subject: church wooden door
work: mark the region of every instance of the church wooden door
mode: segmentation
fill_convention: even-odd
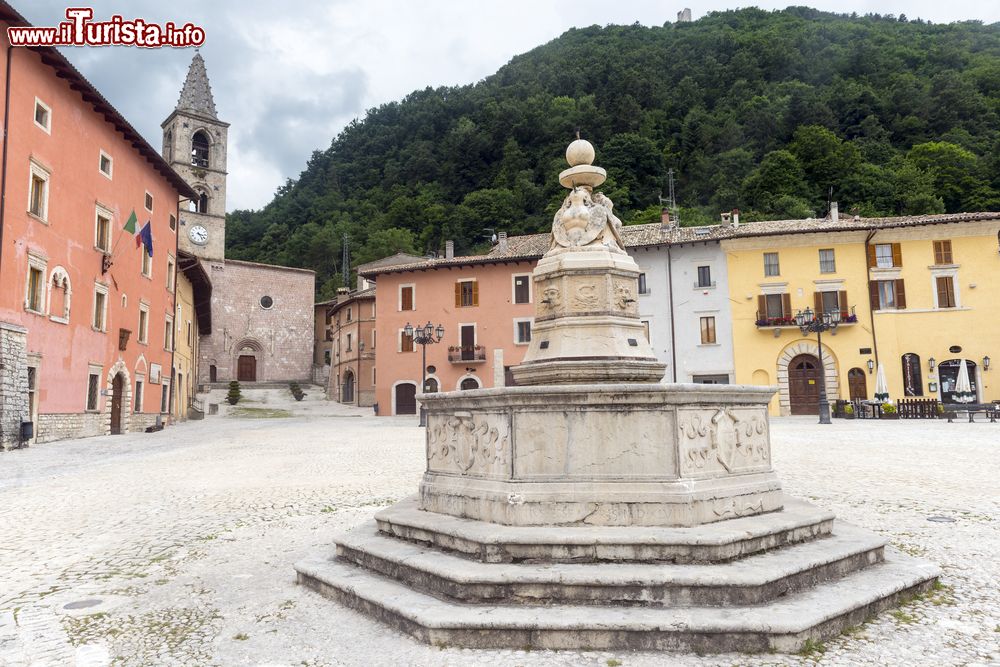
[[[238,359],[237,380],[243,382],[252,382],[256,381],[256,358],[251,355],[241,355]]]

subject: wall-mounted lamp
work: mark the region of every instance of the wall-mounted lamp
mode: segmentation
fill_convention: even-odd
[[[935,369],[936,365],[936,361],[934,357],[930,357],[929,359],[928,357],[928,364],[929,370],[933,372]]]
[[[983,357],[983,368],[984,372],[989,370],[991,361],[990,357],[988,355]]]
[[[868,359],[867,361],[867,365],[869,372],[869,374],[873,373],[875,365],[875,363],[873,359]]]

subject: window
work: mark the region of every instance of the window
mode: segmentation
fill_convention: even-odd
[[[905,293],[903,280],[879,280],[881,281],[870,281],[870,298],[873,308],[882,310],[893,309],[906,309]]]
[[[97,411],[98,409],[99,388],[100,378],[100,371],[95,372],[92,368],[89,374],[88,381],[88,385],[86,409],[88,411]]]
[[[98,331],[106,331],[106,319],[108,287],[101,284],[95,284],[94,293],[94,304],[92,316],[92,327]]]
[[[405,332],[401,331],[400,334],[400,352],[414,352],[414,344],[412,335],[408,336]]]
[[[50,107],[36,97],[35,100],[34,117],[34,121],[36,125],[47,133],[51,133],[51,111]]]
[[[111,247],[110,243],[111,235],[111,226],[112,214],[106,209],[102,207],[98,207],[96,211],[95,232],[95,248],[105,253],[110,253]]]
[[[479,389],[480,385],[478,379],[474,377],[468,377],[463,379],[460,383],[459,389],[463,391],[468,390],[472,390]]]
[[[145,192],[144,205],[147,211],[152,212],[153,210],[153,198],[152,194],[148,192]]]
[[[954,284],[954,278],[951,276],[936,276],[937,308],[956,308],[956,303]]]
[[[28,410],[28,419],[33,420],[35,415],[37,384],[37,367],[33,366],[27,366]]]
[[[697,266],[697,287],[701,288],[706,287],[712,287],[713,285],[711,278],[711,270],[710,266]]]
[[[172,231],[176,231],[176,218],[173,214],[169,214],[169,226]]]
[[[515,343],[520,344],[528,344],[531,340],[531,330],[532,324],[531,320],[515,320]]]
[[[716,344],[715,316],[711,316],[709,317],[700,317],[701,331],[701,344]]]
[[[274,303],[273,298],[270,296],[266,295],[261,297],[259,302],[262,308],[269,309],[273,307]]]
[[[139,310],[138,332],[137,337],[138,342],[144,344],[148,343],[148,306],[140,303]]]
[[[820,273],[836,273],[835,256],[834,249],[819,249]]]
[[[765,276],[780,276],[779,255],[775,252],[764,253],[764,272]]]
[[[765,304],[765,315],[768,319],[775,318],[780,318],[784,317],[784,310],[783,305],[784,299],[782,294],[770,294],[764,296]]]
[[[169,316],[167,316],[164,327],[164,349],[169,351],[173,350],[173,319]]]
[[[151,278],[151,270],[152,266],[151,257],[148,252],[144,247],[141,252],[141,272],[144,277]]]
[[[353,320],[353,316],[352,307],[348,307],[346,316],[346,320],[347,322],[351,322]]]
[[[414,286],[410,285],[400,287],[399,308],[402,311],[410,311],[415,309],[414,304]]]
[[[840,300],[840,292],[836,291],[826,291],[824,292],[820,292],[819,304],[821,308],[820,312],[827,313],[835,313],[842,310]]]
[[[371,340],[371,347],[373,351],[376,347],[376,331],[372,329]]]
[[[187,320],[186,327],[186,338],[187,346],[191,348],[192,342],[192,322]]]
[[[137,377],[135,385],[134,400],[134,411],[138,413],[142,411],[143,386],[144,384],[143,380],[139,377]]]
[[[209,168],[209,153],[210,143],[207,135],[204,131],[199,130],[192,136],[191,163],[193,166],[205,168]]]
[[[351,333],[347,333],[346,336],[346,351],[352,351],[352,342],[353,342]]]
[[[26,310],[39,314],[43,314],[42,310],[44,302],[45,278],[45,269],[33,263],[29,265],[26,289],[25,306]]]
[[[455,307],[470,307],[479,305],[479,290],[477,281],[472,280],[470,281],[460,281],[455,283]]]
[[[29,205],[28,210],[30,214],[44,221],[47,221],[47,204],[49,188],[49,180],[50,176],[47,170],[32,162],[30,166]]]
[[[166,288],[171,291],[175,290],[174,289],[174,283],[175,265],[173,257],[168,255],[167,264]]]
[[[164,378],[161,387],[161,394],[160,413],[167,413],[169,406],[170,388],[171,384],[169,379]]]
[[[692,375],[692,383],[703,384],[729,384],[729,375]]]
[[[901,247],[899,243],[889,243],[887,244],[878,244],[868,247],[868,261],[869,267],[888,268],[896,268],[902,266],[901,255]]]
[[[530,303],[530,287],[531,275],[513,275],[514,304],[525,304]]]
[[[209,199],[208,194],[202,191],[199,191],[195,206],[195,212],[203,214],[207,214],[209,206]]]
[[[110,179],[112,178],[113,172],[113,159],[101,149],[99,156],[99,169],[102,174]]]
[[[934,257],[934,265],[946,265],[953,264],[952,246],[950,240],[933,241]]]
[[[649,294],[649,290],[647,284],[646,277],[646,273],[640,273],[638,277],[638,293],[641,295]]]
[[[168,130],[164,135],[163,146],[163,155],[168,162],[173,160],[173,137],[172,130]]]

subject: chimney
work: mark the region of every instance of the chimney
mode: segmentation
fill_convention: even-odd
[[[830,204],[829,218],[830,216],[831,221],[835,223],[839,221],[839,207],[838,202],[832,201]]]
[[[740,213],[739,209],[733,209],[731,213],[732,217],[732,225],[734,229],[738,228],[740,223],[739,222],[739,217]]]
[[[350,289],[347,287],[339,287],[336,292],[338,297],[340,296],[347,295],[350,293]]]
[[[454,240],[447,240],[446,243],[445,255],[445,259],[454,259]]]
[[[500,231],[498,234],[498,251],[505,254],[509,250],[507,234],[505,231]]]
[[[665,208],[661,208],[661,230],[669,230],[672,226],[672,222],[669,209]]]
[[[721,218],[722,226],[727,227],[731,226],[732,212],[723,212],[720,214]]]

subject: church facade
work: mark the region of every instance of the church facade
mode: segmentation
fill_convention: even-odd
[[[218,118],[203,56],[195,53],[176,106],[163,123],[163,157],[195,192],[195,197],[181,202],[178,232],[178,250],[198,258],[211,282],[212,331],[200,338],[197,375],[199,384],[238,381],[242,383],[310,381],[313,353],[312,340],[315,273],[310,270],[225,259],[228,124]]]

